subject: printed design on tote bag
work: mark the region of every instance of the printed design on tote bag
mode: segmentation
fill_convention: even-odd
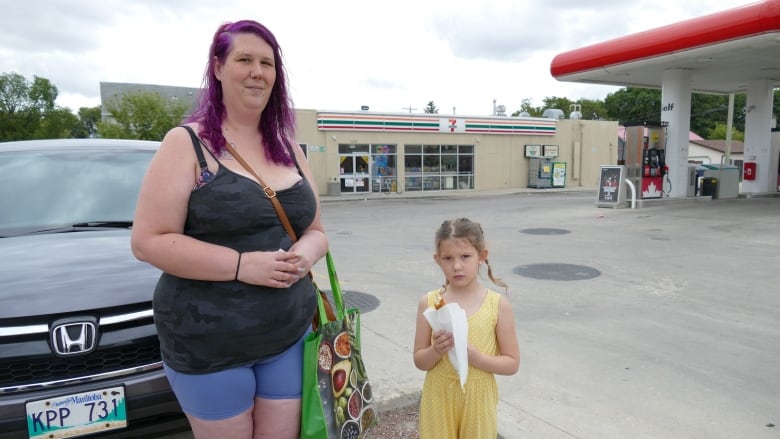
[[[329,424],[335,426],[330,437],[343,438],[356,438],[371,426],[375,424],[377,419],[371,387],[361,355],[359,335],[357,331],[359,323],[359,311],[351,308],[342,321],[329,322],[321,328],[322,340],[319,349],[318,366],[318,380],[326,417],[331,417]],[[333,403],[328,408],[328,402]]]

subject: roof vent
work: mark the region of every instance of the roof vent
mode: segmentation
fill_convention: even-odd
[[[570,111],[569,118],[573,120],[577,120],[582,119],[581,106],[580,104],[571,104],[569,107]]]
[[[560,109],[545,109],[542,115],[543,118],[556,119],[564,119],[564,112]]]

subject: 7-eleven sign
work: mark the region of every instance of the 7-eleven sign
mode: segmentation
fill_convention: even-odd
[[[465,133],[465,123],[464,119],[454,118],[439,118],[439,132],[461,133]]]

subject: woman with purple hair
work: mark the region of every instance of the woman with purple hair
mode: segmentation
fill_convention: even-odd
[[[148,169],[139,196],[131,242],[135,256],[163,271],[154,292],[154,314],[166,374],[197,438],[298,438],[301,407],[302,342],[309,330],[318,303],[308,271],[326,252],[328,243],[320,217],[319,201],[304,153],[294,139],[294,115],[280,49],[274,35],[258,22],[246,20],[221,25],[214,34],[204,78],[204,87],[197,108],[182,126],[169,130]],[[283,206],[299,239],[295,244],[283,228],[268,195],[257,179],[234,158],[232,150],[260,175]]]

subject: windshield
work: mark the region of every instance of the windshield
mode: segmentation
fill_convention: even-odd
[[[12,151],[0,154],[0,237],[90,222],[131,222],[141,182],[154,151],[132,150],[85,150]]]

